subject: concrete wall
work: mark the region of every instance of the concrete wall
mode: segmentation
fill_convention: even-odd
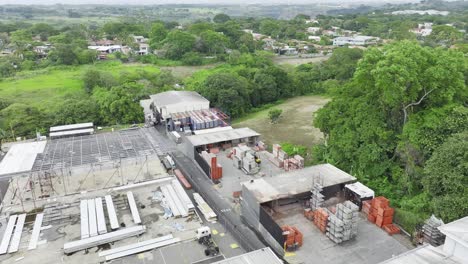
[[[252,193],[243,186],[242,189],[241,214],[245,222],[252,228],[253,228],[256,233],[262,237],[265,241],[278,255],[283,256],[284,252],[283,246],[279,244],[276,240],[263,226],[260,222],[260,205],[257,201]]]

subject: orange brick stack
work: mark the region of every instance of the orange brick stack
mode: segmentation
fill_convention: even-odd
[[[382,196],[374,198],[370,203],[370,207],[366,202],[368,201],[363,202],[363,211],[368,210],[368,221],[375,223],[379,227],[383,228],[388,234],[392,235],[400,232],[400,229],[392,224],[393,222],[394,209],[389,206],[389,200]]]
[[[371,206],[371,200],[365,200],[367,201],[363,201],[362,204],[362,209],[361,211],[365,213],[367,215],[369,215]]]
[[[320,208],[314,211],[314,224],[319,228],[322,233],[325,233],[327,227],[329,214],[322,208]]]
[[[285,246],[289,249],[296,249],[297,247],[301,247],[303,244],[303,234],[295,227],[287,226],[283,226],[282,229],[284,234],[285,240]]]

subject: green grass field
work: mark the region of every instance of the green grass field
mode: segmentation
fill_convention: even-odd
[[[84,97],[85,93],[82,87],[82,76],[86,69],[94,66],[90,65],[84,65],[82,66],[69,66],[55,67],[40,70],[20,72],[15,77],[6,79],[0,82],[0,98],[4,98],[14,103],[22,103],[38,107],[42,109],[46,108],[51,109],[58,105],[58,103],[67,98],[74,97]],[[141,70],[155,73],[159,72],[159,68],[154,66],[141,64],[125,64],[109,61],[107,62],[99,62],[94,65],[97,69],[112,73],[116,78],[123,71],[133,72]]]
[[[238,120],[233,120],[233,127],[248,127],[256,131],[262,135],[262,139],[268,144],[287,142],[306,146],[310,147],[323,141],[323,135],[318,128],[313,127],[313,114],[327,103],[330,99],[323,96],[310,95],[308,96],[302,96],[289,99],[282,103],[261,111],[253,113]],[[283,109],[283,113],[278,123],[272,125],[268,117],[268,113],[271,108]]]

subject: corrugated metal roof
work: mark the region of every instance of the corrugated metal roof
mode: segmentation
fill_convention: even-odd
[[[196,92],[192,91],[168,91],[149,96],[158,108],[162,108],[169,105],[173,104],[188,103],[186,104],[203,103],[209,103],[209,101],[205,98]]]
[[[80,129],[89,128],[93,127],[93,123],[91,122],[87,123],[81,123],[75,124],[65,125],[50,127],[50,132],[56,132],[60,131],[69,130]]]
[[[191,142],[193,146],[198,146],[210,144],[227,141],[257,136],[261,135],[249,128],[236,128],[238,129],[233,129],[222,131],[220,131],[198,135],[188,136],[187,139]]]
[[[282,173],[274,177],[268,177],[257,179],[240,183],[255,196],[258,202],[262,203],[307,192],[312,189],[312,185],[314,180],[319,183],[324,187],[332,186],[337,184],[350,183],[356,180],[356,178],[349,174],[330,164],[322,164],[308,167],[301,169]]]
[[[246,253],[242,255],[237,256],[217,262],[213,263],[214,264],[283,264],[283,263],[273,252],[270,248],[264,248],[258,250]]]

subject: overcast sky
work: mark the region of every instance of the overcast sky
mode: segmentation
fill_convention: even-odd
[[[241,4],[284,4],[291,3],[289,4],[320,3],[371,3],[391,3],[414,2],[420,2],[413,0],[0,0],[0,5],[5,4],[35,4],[39,5],[60,3],[63,4],[122,4],[145,5],[170,4]]]

